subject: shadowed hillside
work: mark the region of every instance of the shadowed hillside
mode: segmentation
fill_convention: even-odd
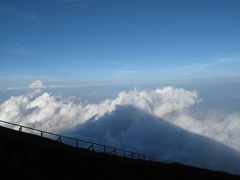
[[[1,176],[4,177],[17,179],[21,178],[30,179],[62,179],[66,180],[71,179],[152,179],[169,178],[200,179],[240,179],[239,176],[231,175],[226,173],[211,171],[174,163],[170,164],[148,162],[140,160],[132,160],[105,154],[98,153],[83,149],[79,149],[45,138],[12,130],[6,128],[0,127],[0,154],[1,152],[0,160]]]

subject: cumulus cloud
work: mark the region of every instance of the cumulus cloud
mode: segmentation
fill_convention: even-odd
[[[0,105],[0,118],[6,120],[26,124],[30,124],[45,129],[58,131],[64,129],[73,127],[78,124],[84,122],[93,117],[97,118],[104,115],[105,113],[112,112],[117,105],[132,105],[145,111],[148,113],[162,117],[172,112],[181,111],[197,102],[197,96],[196,92],[192,92],[181,89],[176,89],[172,87],[164,87],[164,88],[151,91],[134,89],[133,91],[125,92],[126,91],[120,92],[116,98],[111,100],[107,99],[98,104],[90,104],[76,103],[70,99],[64,99],[56,97],[46,92],[42,94],[40,90],[38,90],[26,95],[20,96],[14,96]],[[44,87],[41,82],[37,81],[31,84],[31,87]]]
[[[236,167],[226,168],[225,164],[230,162],[224,157],[228,157],[232,160],[237,157],[234,164],[238,166],[238,153],[208,139],[210,138],[233,148],[238,151],[240,150],[240,113],[228,113],[213,111],[201,116],[197,113],[191,111],[191,107],[201,101],[196,91],[190,91],[180,88],[168,87],[164,87],[153,90],[142,90],[136,89],[127,92],[123,91],[118,94],[116,98],[112,99],[107,99],[97,104],[88,104],[75,101],[69,98],[58,97],[46,92],[43,92],[39,89],[25,95],[12,97],[0,105],[0,119],[33,127],[49,131],[58,132],[67,132],[72,135],[96,140],[107,144],[116,145],[140,152],[149,153],[159,156],[163,158],[214,169],[227,170],[230,172],[237,172]],[[221,150],[216,158],[211,163],[207,160],[218,150],[214,147],[219,147]],[[33,87],[41,87],[45,86],[40,82],[34,83]],[[207,137],[209,138],[196,137],[196,134]],[[207,151],[205,148],[210,145]]]
[[[43,81],[37,80],[35,81],[28,86],[28,88],[34,88],[32,89],[37,88],[45,88],[46,86],[41,82]]]

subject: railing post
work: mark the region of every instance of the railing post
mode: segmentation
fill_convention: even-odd
[[[141,155],[139,154],[137,154],[137,159],[141,159]]]
[[[93,152],[94,150],[94,143],[92,143],[88,148],[90,151],[90,148]]]
[[[22,131],[22,126],[20,126],[19,131],[23,132]]]
[[[76,139],[76,146],[78,149],[78,139]]]
[[[43,133],[44,132],[40,131],[41,133],[41,137],[43,137]]]
[[[60,135],[57,140],[59,142],[61,142],[61,135]]]
[[[108,153],[111,154],[113,153],[116,157],[116,148],[112,148],[112,151]]]
[[[104,153],[106,153],[106,146],[104,144]]]

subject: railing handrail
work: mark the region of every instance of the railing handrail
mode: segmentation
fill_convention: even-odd
[[[54,133],[49,132],[26,126],[10,122],[6,121],[0,120],[0,122],[7,124],[14,125],[12,126],[20,127],[19,130],[21,129],[22,132],[22,128],[28,129],[42,133],[41,134],[42,137],[43,135],[43,133],[53,135],[58,137],[57,141],[59,138],[61,143],[64,143],[62,142],[61,142],[61,138],[69,139],[72,140],[76,141],[76,147],[78,148],[82,148],[80,147],[78,146],[78,142],[81,142],[91,144],[89,147],[90,149],[91,145],[93,147],[92,151],[94,151],[94,145],[100,146],[104,148],[104,152],[101,152],[107,154],[111,153],[110,154],[114,152],[115,157],[116,156],[120,156],[121,155],[117,155],[117,151],[120,151],[124,153],[124,157],[126,158],[130,158],[128,157],[131,156],[131,159],[137,159],[135,158],[134,158],[134,154],[138,156],[136,157],[140,157],[144,158],[141,160],[145,160],[157,162],[161,162],[170,163],[166,161],[164,161],[156,157],[142,154],[135,152],[123,149],[110,146],[97,143],[84,140],[76,138],[74,138],[67,136]],[[111,149],[112,149],[112,151],[108,153],[106,152],[106,148]],[[129,154],[127,157],[126,154],[127,153]],[[71,146],[73,146],[72,144]],[[85,147],[81,147],[83,148]]]

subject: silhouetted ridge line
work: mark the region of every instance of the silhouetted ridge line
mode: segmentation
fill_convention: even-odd
[[[126,158],[135,159],[158,162],[171,163],[166,161],[165,161],[153,156],[150,156],[131,151],[126,150],[101,144],[84,140],[79,139],[66,136],[37,129],[30,127],[25,126],[1,120],[0,119],[0,123],[6,125],[3,127],[6,127],[14,130],[18,130],[19,132],[23,132],[31,134],[38,135],[42,137],[51,139],[61,143],[73,146],[77,148],[82,148],[98,152],[100,152]]]

